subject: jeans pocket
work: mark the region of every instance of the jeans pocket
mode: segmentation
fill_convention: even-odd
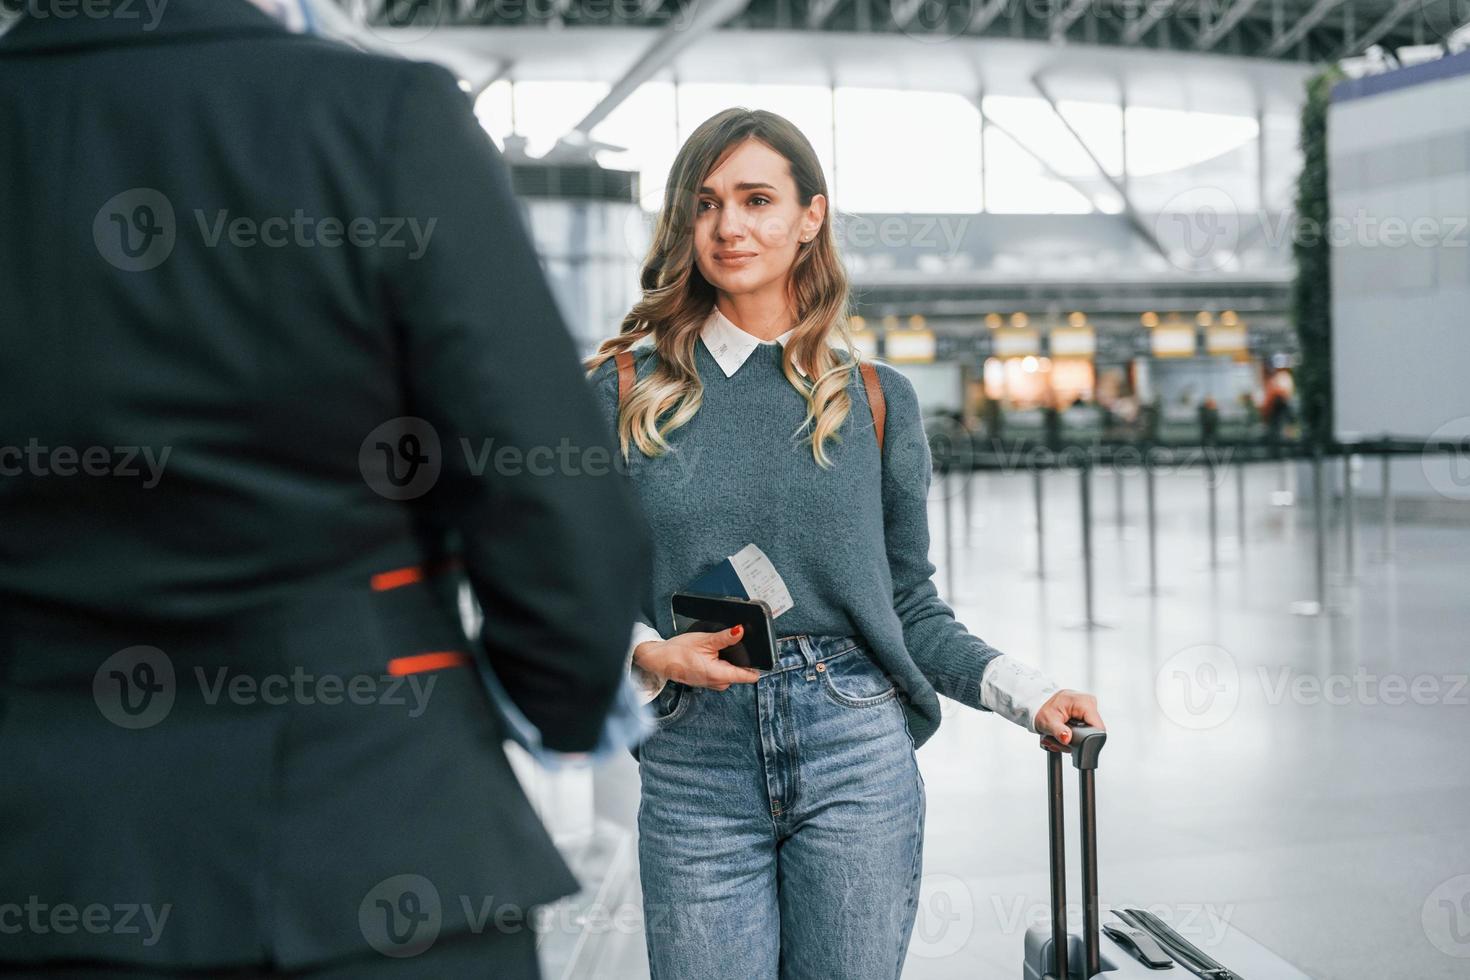
[[[687,713],[695,694],[687,685],[671,680],[666,682],[664,687],[651,704],[655,722],[661,729],[671,725]]]
[[[897,688],[892,677],[859,645],[847,651],[819,662],[817,668],[825,692],[829,698],[846,707],[863,708],[881,704],[896,698]]]

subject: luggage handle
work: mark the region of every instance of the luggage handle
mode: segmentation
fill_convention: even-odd
[[[1069,744],[1062,744],[1051,735],[1043,736],[1043,746],[1050,751],[1057,751],[1071,754],[1075,767],[1079,769],[1096,769],[1101,750],[1106,740],[1106,731],[1086,725],[1080,721],[1073,719],[1067,723],[1072,732]]]
[[[1066,898],[1064,802],[1061,753],[1069,752],[1078,771],[1081,818],[1081,843],[1082,879],[1085,899],[1083,940],[1085,961],[1084,977],[1090,979],[1101,971],[1096,845],[1095,773],[1101,750],[1106,740],[1106,732],[1070,719],[1071,741],[1064,745],[1049,735],[1043,737],[1042,745],[1048,754],[1048,801],[1053,960],[1056,980],[1068,980],[1068,930],[1065,907]]]

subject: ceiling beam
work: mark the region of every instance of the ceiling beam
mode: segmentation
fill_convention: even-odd
[[[1118,195],[1122,203],[1124,218],[1137,236],[1168,262],[1169,256],[1153,229],[1142,218],[1123,185],[1111,175],[1086,141],[1059,109],[1056,100],[1042,82],[1041,75],[1032,75],[1031,82],[1037,92],[1050,108],[1054,115],[1088,157],[1100,175]]]
[[[1202,51],[1210,50],[1244,18],[1257,4],[1260,0],[1236,0],[1221,19],[1199,35],[1195,42],[1195,47]]]
[[[1096,209],[1101,212],[1091,190],[1075,178],[1060,172],[1043,156],[1029,146],[1014,132],[988,115],[983,106],[983,98],[970,97],[970,101],[975,105],[983,120],[985,128],[993,128],[1011,140],[1019,149],[1037,162],[1048,176],[1075,189]]]
[[[807,29],[815,29],[820,28],[840,4],[842,0],[815,0],[807,10],[806,25]]]
[[[1301,39],[1329,13],[1342,4],[1345,0],[1319,0],[1295,22],[1291,28],[1276,38],[1267,48],[1264,53],[1267,57],[1278,57]]]
[[[1086,13],[1093,0],[1072,0],[1053,18],[1050,29],[1050,36],[1053,41],[1061,40],[1069,28]]]
[[[1398,2],[1365,32],[1343,48],[1339,56],[1344,57],[1356,56],[1378,41],[1404,17],[1412,11],[1422,6],[1424,0],[1398,0]]]
[[[977,34],[982,32],[1002,13],[1006,10],[1011,0],[988,0],[977,10],[966,28],[964,33]]]
[[[903,30],[923,6],[926,0],[898,0],[894,3],[891,3],[893,24]]]
[[[1122,33],[1124,43],[1130,45],[1137,44],[1142,37],[1177,6],[1179,0],[1154,0],[1146,6],[1142,16],[1130,22]]]
[[[591,130],[604,120],[645,82],[673,61],[683,50],[743,12],[751,0],[714,0],[696,6],[688,24],[669,23],[623,75],[613,83],[606,96],[561,139],[577,142],[590,136]]]

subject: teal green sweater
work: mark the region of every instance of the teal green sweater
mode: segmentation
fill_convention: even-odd
[[[886,364],[876,364],[887,404],[884,458],[880,461],[873,420],[856,365],[849,385],[852,408],[840,431],[842,443],[828,443],[833,468],[818,467],[802,429],[806,403],[781,372],[782,347],[773,341],[760,344],[735,374],[727,378],[701,341],[696,341],[696,365],[703,384],[703,403],[693,418],[668,436],[673,451],[652,459],[633,448],[627,472],[653,534],[654,570],[640,601],[641,617],[666,637],[674,636],[670,596],[710,566],[753,542],[765,552],[787,585],[795,605],[775,621],[776,634],[851,635],[860,637],[894,679],[916,746],[930,738],[941,722],[938,693],[981,710],[980,687],[984,667],[1000,653],[964,628],[933,585],[927,510],[932,464],[915,391],[906,376]],[[614,427],[617,408],[617,365],[609,358],[590,378],[609,425]],[[634,348],[640,378],[651,372],[656,354],[651,346]]]

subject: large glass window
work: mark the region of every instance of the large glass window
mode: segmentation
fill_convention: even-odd
[[[729,106],[769,109],[790,119],[810,140],[826,174],[839,210],[857,213],[1078,213],[1122,211],[1122,199],[1097,166],[1117,181],[1127,168],[1129,194],[1141,212],[1184,211],[1221,202],[1243,214],[1263,205],[1259,166],[1260,138],[1266,149],[1265,207],[1276,211],[1289,204],[1298,161],[1295,119],[1288,113],[1267,114],[1264,134],[1255,117],[1139,106],[1124,109],[1113,102],[1061,101],[1055,111],[1040,97],[986,96],[983,169],[979,113],[973,101],[957,93],[802,85],[677,84],[666,79],[644,83],[592,131],[592,139],[618,147],[596,154],[603,165],[640,172],[645,210],[656,210],[677,148],[700,123]],[[501,145],[513,131],[526,139],[531,157],[544,154],[608,93],[605,83],[558,81],[498,82],[486,89],[475,108],[486,129]]]
[[[973,103],[954,93],[870,89],[838,88],[836,93],[837,203],[842,210],[856,212],[966,213],[980,210],[979,118]]]
[[[1130,199],[1143,212],[1186,211],[1208,205],[1217,207],[1228,198],[1229,206],[1239,214],[1258,209],[1256,151],[1257,123],[1254,117],[1130,106],[1127,111],[1127,131]]]
[[[610,85],[600,82],[562,81],[524,81],[516,83],[497,82],[481,94],[476,106],[477,115],[491,136],[503,147],[506,137],[513,132],[525,138],[527,153],[533,157],[542,156],[585,117],[609,91]]]

